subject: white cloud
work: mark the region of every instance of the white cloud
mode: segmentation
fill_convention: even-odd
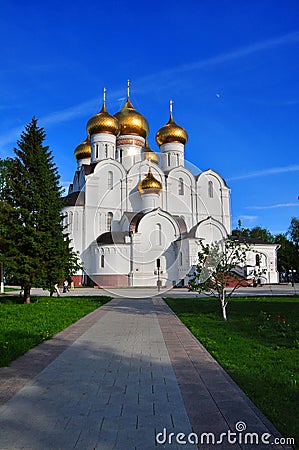
[[[250,222],[254,221],[259,217],[255,215],[242,215],[238,218],[241,220],[249,221]]]
[[[262,51],[277,47],[283,45],[288,44],[299,41],[299,30],[291,33],[286,34],[279,37],[270,39],[237,49],[230,52],[220,54],[210,58],[192,63],[181,65],[168,70],[163,72],[169,75],[174,73],[183,72],[204,68],[210,66],[218,65],[224,63],[228,62]]]
[[[279,167],[264,169],[252,172],[246,173],[248,174],[238,175],[233,177],[227,178],[228,181],[232,181],[246,179],[264,176],[290,172],[299,171],[299,165],[290,165],[292,166],[287,166]]]
[[[16,127],[12,129],[8,132],[0,136],[0,147],[5,147],[7,144],[16,143],[17,139],[19,139],[20,135],[24,128],[23,126],[21,127]],[[4,148],[2,152],[2,149],[0,149],[0,154],[5,153],[6,156],[7,154],[7,152]]]
[[[259,206],[250,206],[246,207],[246,209],[261,210],[273,209],[277,208],[294,207],[299,206],[299,202],[297,203],[283,203],[271,205]]]
[[[295,31],[278,37],[255,43],[251,45],[247,46],[198,61],[193,62],[176,66],[166,70],[143,77],[135,81],[136,85],[139,85],[143,92],[146,90],[147,92],[156,91],[158,85],[162,85],[161,78],[167,78],[174,79],[176,75],[180,73],[189,72],[215,66],[242,58],[258,52],[268,50],[279,46],[293,43],[299,41],[299,31]],[[81,117],[85,115],[93,109],[99,99],[94,98],[87,101],[59,111],[51,113],[39,119],[41,126],[54,124],[69,121],[76,117]],[[0,136],[0,146],[15,142],[23,128],[15,128]],[[109,97],[116,99],[123,95],[123,90],[117,90],[109,93]],[[230,178],[233,180],[245,178],[249,178],[253,176],[261,176],[257,171],[256,173]],[[138,92],[137,86],[134,92]]]

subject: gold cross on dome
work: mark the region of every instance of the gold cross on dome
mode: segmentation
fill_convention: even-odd
[[[130,80],[128,80],[127,85],[127,98],[130,99]]]
[[[170,100],[169,105],[171,115],[173,111],[173,102],[174,104],[173,100]]]

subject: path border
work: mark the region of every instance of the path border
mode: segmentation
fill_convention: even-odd
[[[245,422],[248,428],[248,432],[269,432],[273,437],[283,438],[281,434],[268,419],[220,365],[182,322],[162,298],[154,297],[153,302],[157,309],[157,313],[160,326],[175,374],[178,382],[193,431],[199,436],[203,433],[212,432],[217,434],[229,430],[236,431],[235,426],[238,421]],[[271,445],[266,448],[293,450],[293,446]],[[232,445],[228,448],[248,448]],[[210,448],[200,445],[201,450]],[[215,421],[221,426],[215,428]]]

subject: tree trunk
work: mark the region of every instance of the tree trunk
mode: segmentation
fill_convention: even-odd
[[[29,304],[30,304],[30,300],[31,300],[30,296],[30,292],[31,288],[30,286],[24,286],[24,303]]]
[[[224,290],[221,296],[221,303],[223,319],[226,321],[227,319],[226,311],[227,303],[225,297],[225,292]]]

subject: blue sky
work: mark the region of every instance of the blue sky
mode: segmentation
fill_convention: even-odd
[[[76,165],[73,153],[75,148],[86,136],[85,126],[89,118],[101,107],[103,86],[107,86],[107,104],[109,112],[115,114],[124,103],[127,79],[131,79],[131,96],[134,106],[147,117],[150,125],[149,143],[156,151],[155,133],[167,121],[169,99],[174,99],[174,117],[177,123],[185,127],[190,137],[185,150],[186,159],[202,170],[212,168],[223,176],[232,190],[233,227],[240,218],[244,227],[252,227],[258,225],[268,228],[273,233],[286,232],[292,216],[299,217],[299,150],[299,4],[297,0],[236,0],[135,1],[35,1],[1,1],[0,30],[1,42],[0,99],[0,157],[12,156],[16,141],[25,124],[35,115],[48,134],[46,143],[50,146],[64,184],[71,182]]]

